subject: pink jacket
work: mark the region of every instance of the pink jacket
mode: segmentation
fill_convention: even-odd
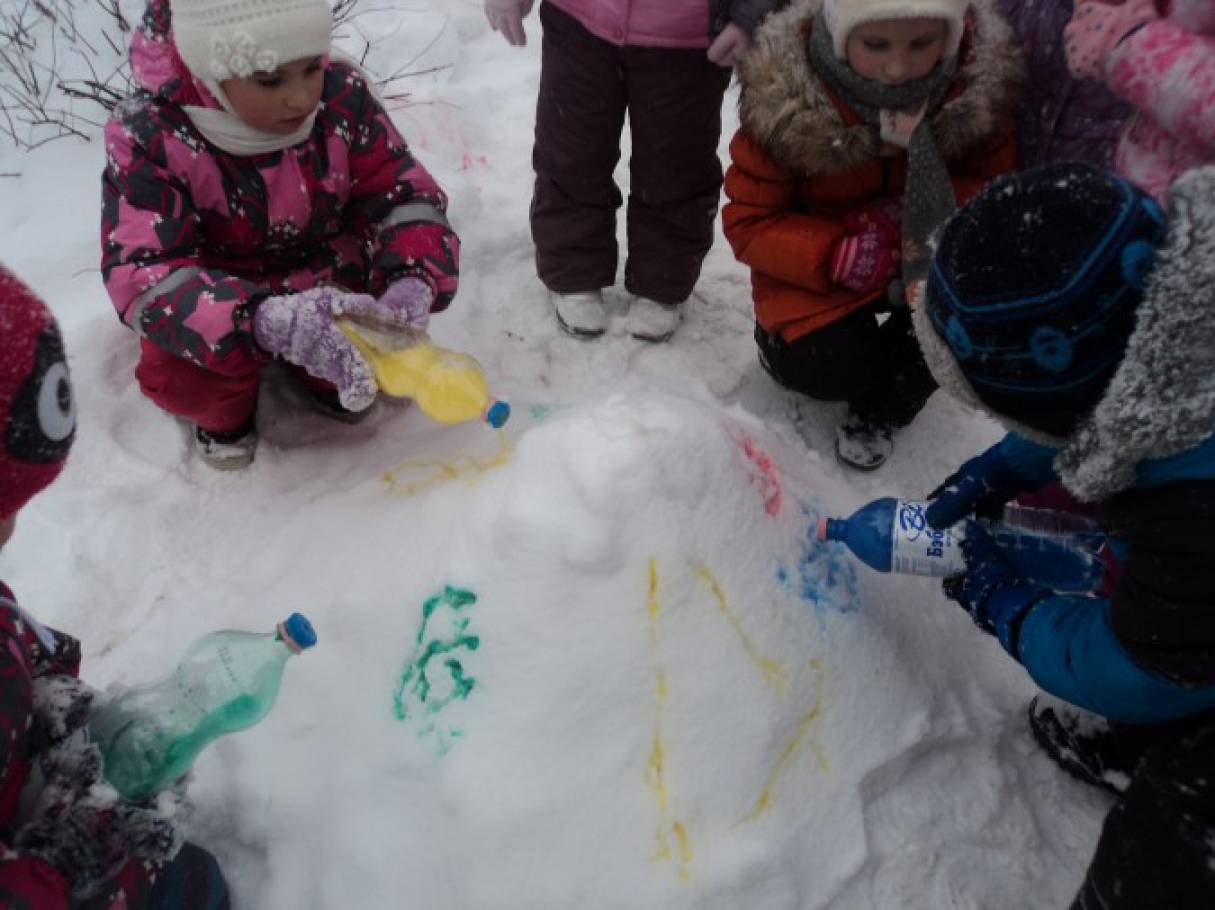
[[[676,48],[708,48],[711,27],[709,0],[548,0],[554,5],[575,18],[591,33],[604,40],[619,46],[625,45]]]
[[[1174,0],[1168,17],[1149,23],[1124,40],[1109,57],[1104,68],[1106,81],[1113,91],[1130,102],[1138,111],[1121,136],[1116,158],[1116,170],[1163,202],[1174,178],[1184,171],[1199,165],[1215,163],[1215,0]]]
[[[151,0],[142,24],[132,37],[131,64],[137,92],[115,110],[105,130],[107,162],[102,181],[102,272],[110,297],[124,323],[161,349],[220,374],[237,375],[270,358],[253,342],[251,309],[266,296],[328,283],[377,294],[396,279],[410,275],[426,281],[436,293],[434,311],[445,308],[457,290],[459,241],[445,218],[446,196],[405,143],[359,73],[334,60],[327,67],[320,110],[309,139],[284,151],[237,157],[210,145],[194,128],[181,106],[216,103],[185,67],[172,44],[168,0]]]

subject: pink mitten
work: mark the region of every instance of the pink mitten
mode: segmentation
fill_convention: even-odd
[[[707,56],[710,61],[720,66],[727,68],[736,65],[749,50],[752,45],[752,39],[746,30],[734,23],[729,23],[714,40],[707,51]]]
[[[855,233],[876,232],[882,243],[896,249],[901,247],[903,204],[901,197],[881,197],[862,208],[849,213],[844,219],[845,226]]]
[[[526,35],[523,25],[523,20],[531,10],[534,0],[484,0],[484,11],[491,28],[501,33],[508,43],[514,46],[524,46],[526,42]]]
[[[897,239],[893,245],[883,237],[880,229],[876,226],[842,237],[835,244],[831,258],[830,275],[832,281],[858,293],[864,293],[880,290],[897,274],[900,258],[900,252]]]
[[[1078,0],[1072,18],[1064,30],[1065,47],[1069,68],[1076,77],[1082,79],[1102,79],[1104,63],[1116,46],[1139,27],[1158,18],[1159,14],[1152,0],[1129,0],[1117,6],[1100,0]]]

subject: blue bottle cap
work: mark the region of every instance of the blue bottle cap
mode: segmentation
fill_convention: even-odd
[[[488,409],[486,413],[485,420],[492,427],[496,429],[501,428],[507,421],[510,415],[510,407],[508,403],[497,399]]]
[[[280,626],[280,634],[290,639],[289,643],[294,643],[300,651],[314,646],[317,641],[317,635],[310,621],[300,613],[296,612],[291,614]]]

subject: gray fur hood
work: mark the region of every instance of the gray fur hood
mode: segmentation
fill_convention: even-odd
[[[1215,165],[1187,171],[1172,186],[1168,203],[1169,231],[1164,245],[1159,249],[1124,357],[1092,414],[1066,439],[1053,438],[997,414],[991,415],[1015,433],[1061,449],[1054,464],[1065,486],[1082,501],[1095,502],[1136,485],[1136,467],[1145,460],[1168,458],[1196,448],[1215,434]],[[937,336],[921,306],[914,313],[916,331],[930,369],[943,388],[980,410],[984,410],[944,341]]]
[[[810,27],[824,0],[796,0],[787,8],[768,17],[754,34],[754,46],[739,65],[741,123],[746,132],[776,161],[804,176],[842,172],[877,157],[880,146],[878,131],[864,124],[847,126],[819,77],[810,68],[807,46]],[[931,120],[936,144],[948,163],[978,150],[1014,118],[1025,69],[1022,53],[1011,30],[989,0],[973,0],[968,21],[971,50],[959,67],[966,84],[960,95],[946,102]]]

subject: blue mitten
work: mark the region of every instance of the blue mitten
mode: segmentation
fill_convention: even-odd
[[[927,524],[936,529],[948,528],[972,513],[996,518],[1005,504],[1019,494],[1039,489],[1057,479],[1052,464],[1058,450],[1035,443],[1013,434],[1008,434],[1004,439],[981,454],[965,462],[929,495],[930,504],[926,514]]]
[[[1030,609],[1044,598],[1052,596],[1053,592],[1028,580],[1010,564],[996,543],[977,521],[966,521],[965,536],[960,546],[967,568],[965,573],[951,576],[944,580],[943,589],[946,596],[960,604],[979,627],[996,636],[1007,652],[1019,661],[1017,646],[1021,622]]]

